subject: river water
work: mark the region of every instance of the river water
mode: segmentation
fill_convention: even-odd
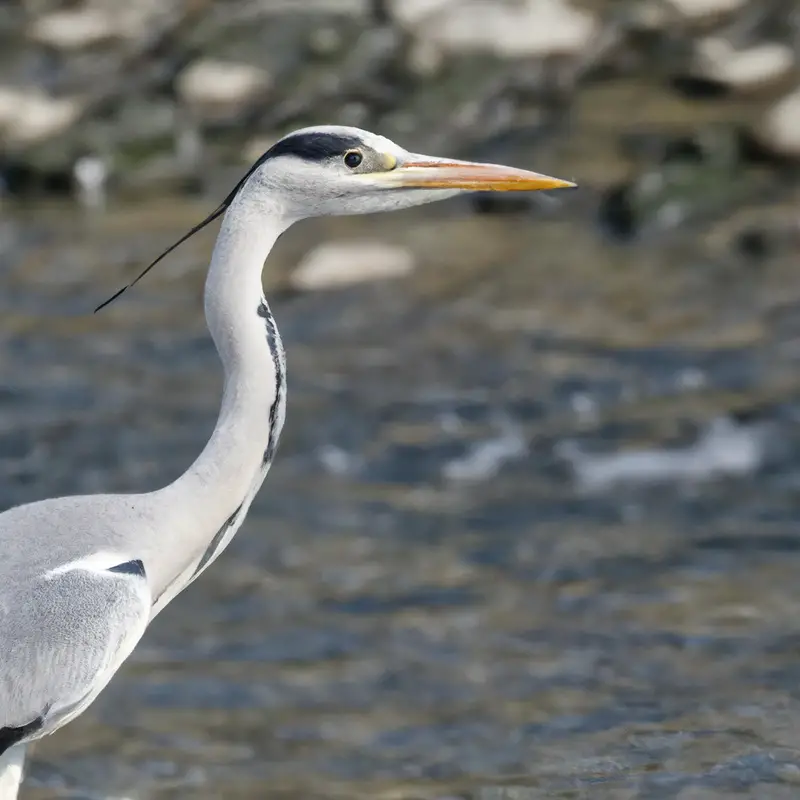
[[[374,798],[378,800],[581,798],[788,798],[800,795],[800,445],[797,435],[800,272],[791,253],[756,267],[729,259],[714,236],[679,235],[624,246],[607,243],[570,199],[518,215],[471,216],[464,201],[391,216],[306,223],[286,236],[269,263],[266,285],[289,352],[290,410],[279,457],[243,528],[224,556],[158,618],[127,665],[84,717],[34,748],[26,798]],[[196,237],[116,304],[94,317],[90,310],[214,205],[206,201],[167,201],[115,208],[94,220],[65,205],[8,208],[0,222],[0,367],[0,490],[5,506],[59,493],[149,489],[169,481],[192,461],[213,426],[222,378],[202,317],[202,282],[214,232]],[[350,237],[389,240],[411,248],[420,264],[413,277],[338,291],[296,295],[282,290],[289,269],[310,243]]]

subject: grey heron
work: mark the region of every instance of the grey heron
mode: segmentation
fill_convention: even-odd
[[[223,217],[205,282],[204,304],[207,323],[225,373],[219,418],[206,446],[187,471],[165,487],[145,493],[58,497],[12,508],[0,514],[0,800],[18,797],[27,743],[55,731],[85,711],[135,647],[151,620],[222,553],[240,526],[273,461],[286,412],[286,363],[281,338],[262,288],[262,267],[275,241],[290,225],[304,218],[388,211],[431,202],[474,190],[530,191],[575,186],[570,182],[511,167],[429,157],[409,152],[382,136],[349,127],[325,126],[302,129],[279,140],[256,162],[215,211],[157,258],[129,285],[133,285],[164,256],[211,221]]]

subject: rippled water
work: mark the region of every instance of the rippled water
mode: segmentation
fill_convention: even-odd
[[[602,243],[588,222],[569,212],[476,219],[455,203],[421,214],[307,224],[280,243],[267,279],[290,359],[290,411],[280,455],[241,533],[216,565],[163,613],[103,697],[78,722],[35,747],[26,797],[235,798],[618,798],[790,798],[800,794],[800,492],[796,311],[800,274],[790,256],[755,273],[737,266],[698,238],[620,248]],[[0,221],[0,368],[0,489],[5,505],[59,493],[148,489],[170,480],[193,459],[214,424],[220,386],[219,367],[201,315],[201,289],[210,236],[188,244],[126,298],[96,317],[90,310],[205,210],[187,203],[118,210],[93,223],[64,208],[10,211]],[[417,275],[403,281],[298,297],[279,291],[287,271],[309,241],[350,235],[404,242],[421,260]],[[581,466],[618,473],[621,452],[635,464],[611,481],[581,482]],[[673,466],[688,454],[706,468],[687,472]],[[713,458],[701,448],[715,430]]]

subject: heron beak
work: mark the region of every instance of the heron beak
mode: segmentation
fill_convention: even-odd
[[[393,170],[384,174],[391,185],[401,188],[456,189],[479,191],[529,191],[546,190],[576,187],[575,183],[530,171],[500,165],[451,160],[442,160],[414,156],[413,160],[400,164]]]

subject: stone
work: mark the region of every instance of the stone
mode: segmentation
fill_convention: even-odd
[[[29,87],[21,88],[0,86],[0,139],[9,144],[16,145],[28,145],[46,139],[61,133],[70,127],[78,118],[83,108],[83,102],[77,97],[52,97],[40,90]]]
[[[792,48],[787,45],[771,42],[767,42],[739,50],[733,47],[729,41],[721,37],[707,37],[697,42],[692,76],[716,82],[734,91],[747,92],[761,89],[779,82],[791,74],[795,66],[795,56]]]
[[[28,32],[29,38],[34,42],[60,50],[69,51],[81,50],[115,38],[118,33],[118,29],[110,15],[99,9],[89,7],[77,9],[62,10],[42,15],[35,20]]]
[[[318,27],[313,30],[309,36],[308,47],[310,55],[319,59],[328,59],[339,55],[342,51],[344,44],[343,38],[340,32],[334,27]]]
[[[795,90],[778,102],[762,116],[761,120],[755,126],[754,135],[760,144],[771,152],[782,157],[795,158],[800,158],[800,90]]]
[[[406,63],[409,73],[417,79],[432,79],[442,72],[444,68],[445,56],[440,47],[429,40],[418,40],[412,44],[407,55]]]
[[[201,59],[187,66],[178,77],[176,85],[178,94],[182,101],[191,106],[213,106],[222,107],[241,106],[262,95],[270,88],[272,81],[270,74],[265,70],[254,65],[210,59]]]
[[[635,27],[655,31],[665,31],[674,30],[676,24],[682,21],[690,26],[705,29],[717,22],[722,21],[744,7],[749,0],[637,0],[630,4],[627,14]]]
[[[430,0],[411,3],[415,13],[401,12],[405,0],[398,0],[394,8],[398,18],[417,38],[430,41],[448,53],[488,53],[507,58],[542,57],[553,55],[575,55],[588,46],[598,29],[597,20],[588,12],[574,8],[564,0],[525,0],[511,4],[500,0],[462,0],[456,3],[441,3]]]
[[[306,291],[332,289],[369,281],[392,279],[408,275],[416,268],[415,260],[411,252],[403,247],[387,243],[367,241],[328,242],[310,251],[293,272],[289,282],[296,289]]]

